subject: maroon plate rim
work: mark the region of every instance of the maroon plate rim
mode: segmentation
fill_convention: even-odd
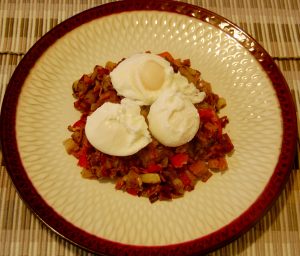
[[[278,197],[284,186],[289,176],[294,158],[297,138],[297,120],[295,108],[289,88],[282,74],[271,57],[256,40],[226,18],[200,7],[181,2],[165,0],[165,1],[132,0],[108,3],[85,11],[72,17],[61,23],[47,33],[28,51],[15,70],[8,85],[2,106],[0,124],[3,156],[7,170],[20,196],[27,205],[37,216],[42,222],[59,235],[76,245],[92,252],[103,255],[195,255],[204,254],[217,249],[231,242],[248,230],[264,215]],[[272,176],[259,197],[244,213],[227,225],[208,235],[190,241],[172,245],[156,246],[139,246],[123,244],[98,237],[78,228],[58,214],[55,210],[45,202],[31,182],[22,163],[18,150],[15,126],[18,100],[24,81],[36,62],[46,50],[60,38],[70,31],[90,21],[113,14],[135,10],[171,12],[195,18],[214,26],[228,34],[249,51],[266,73],[271,81],[279,102],[283,126],[283,132],[280,155]]]

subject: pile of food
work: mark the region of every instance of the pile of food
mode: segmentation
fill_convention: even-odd
[[[159,200],[167,200],[183,196],[186,191],[192,191],[198,181],[206,182],[213,173],[228,170],[226,155],[232,152],[234,147],[228,135],[223,133],[223,129],[229,121],[226,116],[220,117],[218,115],[220,109],[226,106],[226,101],[214,93],[209,83],[200,78],[200,72],[192,68],[189,60],[174,59],[170,53],[154,54],[147,52],[134,55],[117,63],[107,62],[105,67],[96,66],[91,74],[85,74],[72,85],[73,95],[76,99],[74,107],[82,113],[81,118],[68,128],[72,135],[64,143],[67,152],[78,159],[78,165],[82,167],[82,177],[92,179],[114,179],[116,189],[125,191],[133,195],[148,197],[151,202]]]

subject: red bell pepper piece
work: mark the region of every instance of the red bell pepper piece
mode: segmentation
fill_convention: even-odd
[[[162,170],[162,166],[161,165],[152,163],[153,164],[149,164],[149,165],[145,170],[144,168],[144,173],[157,173],[161,171]]]
[[[234,146],[230,138],[226,132],[223,136],[222,134],[222,142],[221,140],[223,149],[226,152],[224,153],[228,153],[231,152],[234,148]]]
[[[176,168],[180,168],[184,165],[187,164],[188,159],[188,155],[185,153],[179,153],[171,157],[171,160],[170,158],[172,165]]]
[[[88,168],[89,165],[87,157],[87,148],[85,145],[80,151],[78,155],[78,165],[84,168]]]
[[[209,122],[207,121],[215,122],[215,121],[217,118],[216,114],[214,110],[209,108],[205,108],[203,109],[199,109],[198,111],[200,118],[203,122]]]
[[[222,137],[222,122],[218,117],[216,113],[213,109],[207,108],[203,108],[205,109],[199,109],[198,111],[200,118],[201,121],[204,122],[210,122],[216,125],[218,130],[218,138],[221,139]]]
[[[76,127],[80,128],[83,128],[85,126],[87,117],[84,115],[82,115],[81,118],[72,125],[73,128],[78,128]]]
[[[185,172],[183,172],[178,175],[179,178],[182,182],[185,187],[187,186],[191,186],[192,182],[191,180]]]
[[[132,195],[137,196],[139,191],[137,190],[139,189],[133,188],[126,188],[126,192]]]

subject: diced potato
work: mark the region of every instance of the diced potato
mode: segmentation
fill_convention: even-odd
[[[76,144],[72,138],[68,138],[70,139],[65,140],[63,143],[68,154],[72,154],[71,153],[78,150],[79,148],[77,144]]]
[[[98,178],[91,172],[92,171],[84,168],[81,172],[82,177],[88,179],[94,179]]]
[[[89,77],[94,81],[96,79],[97,75],[97,66],[95,66],[93,72],[94,73],[89,74]]]
[[[108,61],[105,66],[105,68],[109,70],[110,71],[112,71],[117,65],[118,64],[110,61]]]
[[[71,136],[72,139],[74,143],[79,144],[81,141],[83,136],[83,132],[82,129],[80,130],[75,130]]]
[[[191,165],[190,164],[189,170],[195,175],[199,178],[200,177],[204,175],[208,172],[208,168],[206,162],[201,160],[199,160],[197,161]]]
[[[226,171],[224,170],[228,169],[228,165],[226,160],[225,157],[219,157],[221,158],[210,159],[208,162],[208,166],[209,168],[214,170],[215,171]]]
[[[148,183],[153,184],[160,183],[161,181],[159,174],[155,173],[148,173],[144,174],[141,174],[140,176],[143,183]]]
[[[194,69],[190,68],[186,66],[180,66],[179,69],[180,74],[186,77],[189,83],[194,83],[192,84],[196,85],[198,80],[199,80],[200,74],[200,72]]]
[[[74,81],[74,82],[72,86],[73,91],[75,94],[78,90],[78,86],[79,80],[78,80]]]
[[[172,182],[175,188],[177,193],[182,194],[184,194],[184,185],[182,181],[178,178],[174,178],[176,179],[172,180]]]
[[[213,174],[209,171],[205,172],[207,173],[202,174],[202,177],[201,175],[200,179],[202,182],[206,182],[212,175]]]
[[[108,89],[112,87],[111,79],[110,76],[106,75],[104,75],[102,79],[102,87],[104,90],[105,91],[110,90]]]
[[[226,105],[226,100],[224,98],[220,97],[217,102],[216,108],[218,109],[216,110],[219,110],[225,107]]]
[[[130,170],[125,179],[126,181],[126,183],[127,187],[132,188],[137,188],[141,187],[142,183],[142,181],[140,175],[135,172],[134,170]]]

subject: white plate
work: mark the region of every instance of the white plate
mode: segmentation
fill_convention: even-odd
[[[183,3],[132,1],[107,4],[84,12],[64,22],[45,35],[26,55],[13,75],[4,100],[2,114],[2,126],[3,150],[9,172],[23,199],[49,227],[72,242],[97,253],[112,254],[148,255],[154,253],[178,255],[206,252],[221,246],[247,230],[258,220],[279,194],[288,175],[295,143],[295,113],[286,82],[268,54],[249,36],[227,20],[206,10]],[[228,159],[229,171],[216,174],[206,183],[198,183],[194,191],[185,193],[184,197],[168,202],[149,203],[148,199],[135,197],[114,189],[114,183],[87,180],[82,178],[75,159],[66,153],[62,142],[70,136],[66,126],[75,122],[81,115],[73,108],[72,83],[84,73],[90,73],[95,65],[105,65],[107,60],[118,61],[133,54],[149,50],[155,54],[168,50],[175,58],[190,59],[193,67],[201,71],[203,79],[212,83],[213,91],[225,98],[228,104],[221,114],[229,116],[230,124],[226,127],[235,147],[235,153]]]

